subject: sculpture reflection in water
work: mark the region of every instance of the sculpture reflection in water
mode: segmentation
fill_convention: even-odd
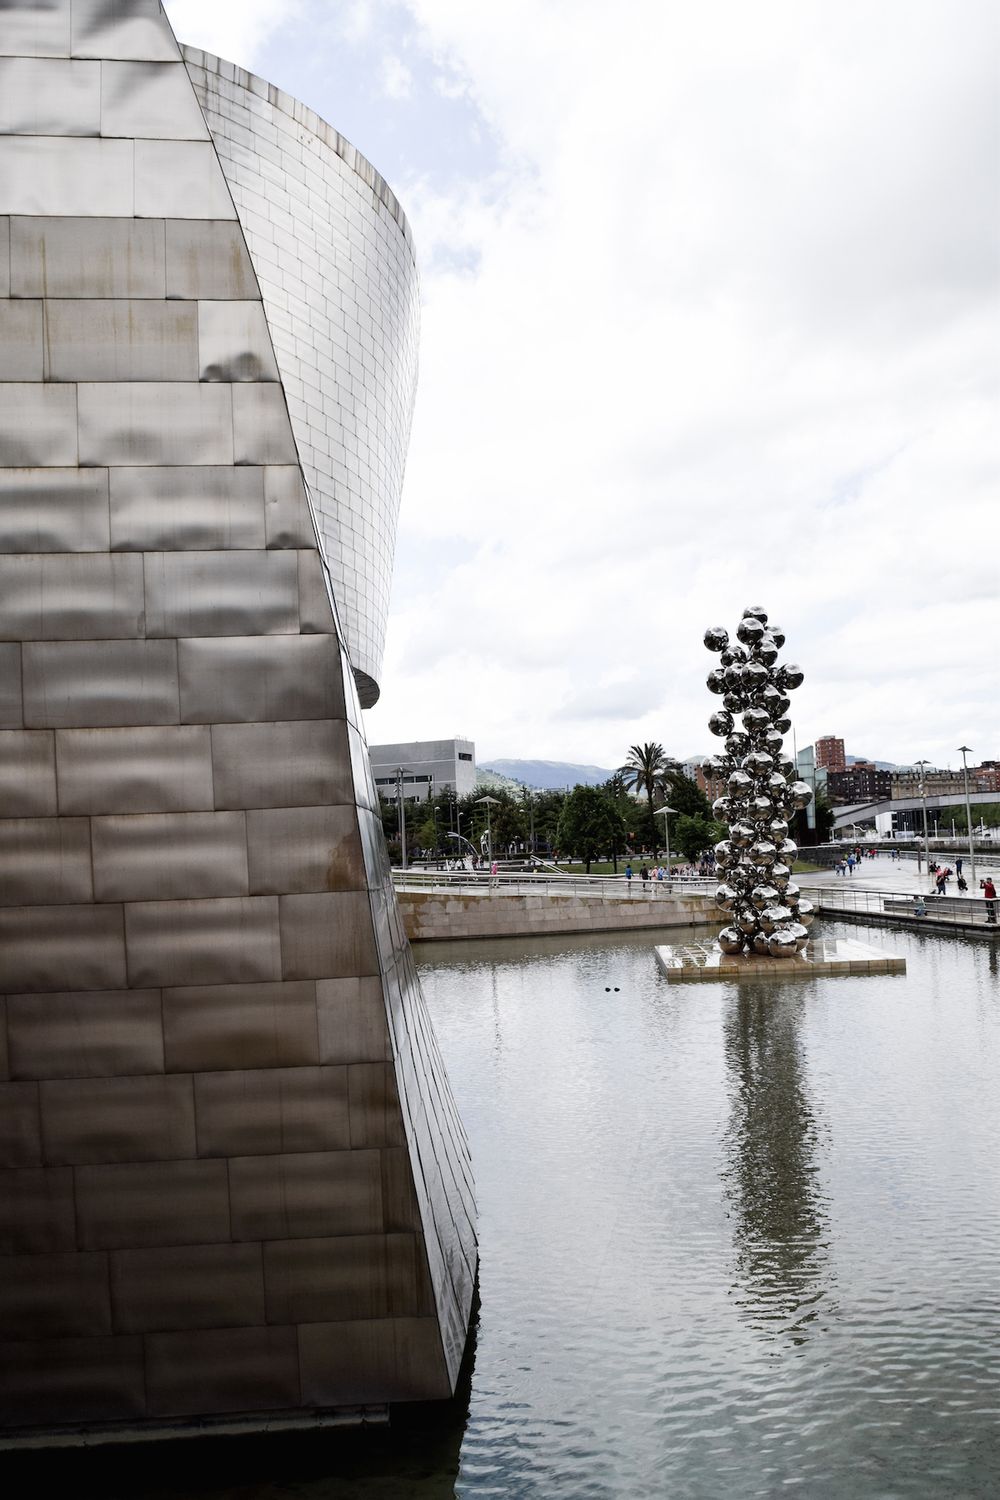
[[[731,1099],[730,1119],[724,1142],[726,1160],[722,1179],[730,1203],[736,1252],[737,1304],[750,1325],[775,1336],[788,1336],[793,1344],[804,1344],[818,1319],[830,1310],[829,1215],[820,1172],[822,1133],[806,1089],[798,1025],[803,998],[800,991],[777,995],[771,980],[765,986],[742,983],[724,1022],[724,1044]]]
[[[708,719],[711,732],[725,740],[725,753],[709,757],[702,769],[710,780],[726,780],[727,792],[713,803],[713,812],[729,824],[729,837],[715,846],[715,858],[721,881],[716,894],[717,904],[731,919],[719,934],[718,943],[724,953],[739,954],[746,949],[775,959],[791,957],[805,948],[814,909],[791,878],[796,845],[789,835],[789,819],[812,800],[811,788],[795,777],[795,763],[784,750],[784,736],[790,729],[788,693],[802,684],[804,674],[796,664],[776,664],[785,636],[758,605],[745,610],[732,644],[724,627],[709,627],[704,638],[707,649],[721,653],[720,664],[707,675],[708,690],[722,696],[723,707]]]

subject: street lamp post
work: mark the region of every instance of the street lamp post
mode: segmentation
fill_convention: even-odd
[[[401,866],[404,870],[407,867],[405,808],[403,794],[403,777],[407,769],[399,766],[395,770],[397,786],[398,824],[401,849]]]
[[[664,831],[666,854],[667,879],[670,880],[670,856],[669,833],[669,815],[673,814],[675,810],[666,806],[657,810],[654,815],[664,817]]]
[[[928,819],[926,799],[925,768],[931,763],[923,758],[914,763],[920,770],[920,790],[923,813],[924,847],[926,864],[928,873],[930,869]],[[920,855],[918,849],[918,876],[920,872]]]
[[[966,756],[970,751],[970,747],[964,746],[958,747],[963,757],[964,788],[967,817],[967,830],[969,846],[970,870],[970,876],[973,892],[975,889],[976,873],[974,839],[971,816],[971,806],[969,789],[968,770]]]
[[[493,805],[499,805],[499,800],[485,794],[483,797],[476,799],[477,804],[486,804],[487,826],[487,840],[488,860],[492,865],[493,855],[490,818],[490,807]]]

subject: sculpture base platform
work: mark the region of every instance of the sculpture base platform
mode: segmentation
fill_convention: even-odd
[[[818,937],[810,940],[804,951],[791,958],[772,959],[752,954],[728,955],[721,952],[714,940],[681,944],[657,946],[654,950],[658,964],[667,979],[672,982],[698,982],[825,977],[833,975],[857,975],[906,973],[905,958],[852,939]]]

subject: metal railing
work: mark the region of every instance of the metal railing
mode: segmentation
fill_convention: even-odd
[[[492,876],[489,871],[449,870],[416,870],[393,868],[393,879],[397,891],[429,891],[437,893],[513,895],[540,894],[574,896],[593,899],[640,900],[654,901],[668,895],[687,894],[713,894],[718,882],[716,877],[676,877],[661,881],[649,879],[644,883],[637,874],[629,881],[623,874],[591,876],[546,871],[536,872],[502,872]]]
[[[799,878],[800,888],[821,913],[877,922],[953,928],[960,931],[972,927],[995,931],[1000,930],[990,922],[986,901],[971,894],[967,897],[941,896],[908,892],[897,892],[851,884],[810,884],[807,878]],[[993,903],[995,919],[999,914],[1000,902]]]

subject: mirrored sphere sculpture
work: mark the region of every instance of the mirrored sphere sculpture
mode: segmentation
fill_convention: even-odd
[[[735,633],[737,647],[722,626],[710,627],[704,638],[707,649],[722,653],[721,666],[709,674],[709,688],[717,693],[724,684],[726,710],[712,714],[708,724],[714,735],[725,737],[725,754],[712,757],[713,770],[725,780],[728,795],[713,804],[729,823],[729,838],[716,846],[720,884],[716,903],[730,918],[730,924],[718,934],[721,951],[730,954],[746,951],[780,960],[803,950],[813,916],[811,904],[799,895],[789,867],[797,851],[794,841],[787,837],[787,818],[810,803],[812,788],[796,778],[793,759],[782,753],[784,735],[790,727],[788,694],[802,683],[804,675],[799,665],[777,662],[786,637],[777,626],[769,625],[766,610],[756,605],[745,610]]]

